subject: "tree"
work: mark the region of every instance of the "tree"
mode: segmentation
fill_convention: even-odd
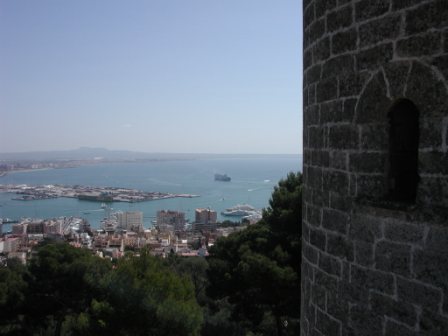
[[[250,226],[245,230],[230,235],[226,238],[218,240],[210,251],[208,276],[210,284],[207,291],[211,299],[220,300],[228,300],[229,305],[225,309],[230,311],[231,319],[238,321],[240,328],[240,335],[249,332],[265,334],[272,333],[279,335],[289,334],[293,335],[299,333],[300,280],[301,199],[302,191],[302,174],[289,173],[285,180],[281,180],[275,188],[270,201],[270,207],[263,212],[263,218],[258,224]],[[224,312],[217,307],[210,306],[212,314],[209,319]]]
[[[46,243],[39,247],[28,268],[11,263],[7,268],[0,268],[0,305],[2,316],[0,324],[0,334],[11,335],[41,335],[45,334],[58,335],[198,335],[202,324],[202,311],[196,301],[194,287],[189,277],[176,274],[159,259],[151,256],[148,251],[143,250],[138,258],[131,255],[121,258],[113,268],[111,263],[93,255],[88,250],[78,249],[64,243]]]

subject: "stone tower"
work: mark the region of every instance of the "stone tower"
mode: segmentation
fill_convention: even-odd
[[[302,262],[302,335],[448,335],[448,0],[303,0],[304,50],[303,58],[304,66],[303,108],[304,120],[304,204]]]

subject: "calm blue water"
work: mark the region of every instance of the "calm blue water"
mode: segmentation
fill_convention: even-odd
[[[188,199],[182,198],[136,203],[123,203],[115,202],[111,205],[114,210],[133,211],[144,211],[144,227],[150,227],[159,209],[185,211],[187,219],[193,220],[195,207],[209,207],[219,212],[238,203],[247,203],[259,208],[267,207],[274,186],[291,171],[302,171],[302,157],[289,156],[281,157],[276,156],[267,158],[203,159],[183,161],[168,161],[141,163],[122,163],[91,165],[68,169],[59,169],[17,173],[12,173],[0,178],[0,184],[27,184],[34,185],[49,184],[107,186],[134,188],[145,191],[153,191],[196,194],[201,197]],[[21,217],[48,218],[62,216],[80,216],[86,218],[93,227],[98,227],[100,221],[104,216],[104,210],[100,209],[100,203],[63,198],[22,202],[11,200],[14,194],[0,193],[0,217],[17,219]],[[231,182],[214,182],[214,173],[226,173],[232,178]],[[9,229],[5,226],[4,231]]]

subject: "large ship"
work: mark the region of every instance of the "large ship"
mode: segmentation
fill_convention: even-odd
[[[239,204],[233,207],[229,208],[228,208],[224,211],[221,212],[222,215],[227,216],[235,216],[240,217],[252,215],[258,211],[253,207],[247,204]]]
[[[216,182],[217,181],[223,181],[227,182],[231,181],[231,178],[226,174],[215,174],[214,178]]]

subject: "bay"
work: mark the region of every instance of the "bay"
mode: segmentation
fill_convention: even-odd
[[[45,185],[49,184],[103,186],[133,188],[145,191],[155,191],[171,193],[184,193],[200,195],[196,198],[179,198],[136,203],[115,202],[111,204],[113,211],[143,211],[145,228],[150,228],[158,210],[175,210],[185,212],[188,219],[194,222],[194,209],[199,208],[209,208],[217,211],[219,220],[230,219],[220,215],[220,212],[236,204],[247,203],[259,209],[267,207],[274,186],[291,171],[296,172],[302,170],[302,156],[281,155],[258,157],[232,157],[206,159],[158,161],[139,163],[110,163],[80,166],[75,168],[46,170],[10,173],[0,178],[0,184],[14,184]],[[67,198],[29,201],[13,201],[14,194],[0,193],[0,218],[18,219],[22,217],[37,218],[49,218],[63,216],[77,216],[86,218],[94,228],[99,227],[101,219],[105,216],[105,211],[100,207],[100,203]],[[231,182],[214,181],[214,173],[227,174],[232,178]],[[4,231],[9,230],[6,225]]]

